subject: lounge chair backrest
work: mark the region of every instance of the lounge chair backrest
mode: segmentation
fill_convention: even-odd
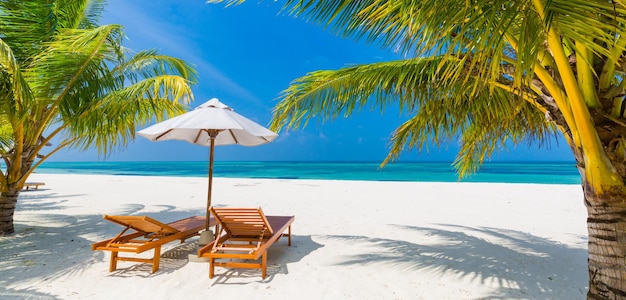
[[[147,216],[115,216],[105,215],[103,218],[110,221],[130,228],[140,232],[149,233],[170,234],[179,232],[179,230],[168,225],[151,218]]]
[[[210,207],[211,212],[215,217],[218,223],[226,232],[232,236],[259,237],[268,237],[273,235],[273,231],[267,219],[260,208],[218,208]]]

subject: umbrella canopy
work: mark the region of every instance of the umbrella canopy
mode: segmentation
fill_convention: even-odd
[[[195,144],[206,146],[210,146],[212,130],[217,130],[218,133],[214,140],[215,145],[221,145],[240,144],[246,146],[255,146],[270,142],[276,138],[277,134],[262,126],[242,116],[235,112],[228,106],[220,102],[217,98],[213,98],[189,112],[153,125],[138,132],[138,134],[152,141],[175,140],[183,140]]]
[[[193,110],[178,116],[158,123],[137,132],[140,135],[152,141],[181,140],[200,145],[210,147],[209,170],[209,181],[207,201],[206,227],[207,231],[210,215],[209,208],[211,204],[212,182],[214,145],[221,145],[240,144],[246,146],[255,146],[271,142],[276,138],[277,134],[262,126],[238,114],[226,105],[220,102],[217,98],[213,98]]]

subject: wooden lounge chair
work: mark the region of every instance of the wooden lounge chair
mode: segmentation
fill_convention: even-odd
[[[260,208],[213,208],[209,209],[217,222],[219,229],[218,239],[198,250],[198,257],[209,258],[209,278],[213,278],[215,266],[238,268],[253,268],[262,269],[262,279],[266,278],[267,250],[282,236],[288,237],[288,245],[291,246],[291,224],[295,220],[295,216],[265,216]],[[243,262],[240,260],[248,260],[257,261],[261,257],[261,262]],[[216,262],[216,258],[223,261]]]
[[[24,187],[22,187],[26,190],[28,190],[32,187],[34,187],[35,190],[38,190],[39,186],[43,186],[46,184],[43,182],[26,182],[25,184],[24,182]]]
[[[166,224],[160,222],[147,216],[115,216],[105,215],[104,219],[121,225],[125,227],[120,233],[113,238],[102,241],[92,244],[92,250],[111,251],[110,272],[116,270],[118,261],[128,261],[141,262],[152,264],[152,273],[156,272],[159,268],[161,246],[175,240],[180,240],[182,244],[185,240],[198,234],[205,226],[206,217],[200,216],[189,217],[181,220]],[[120,257],[119,252],[128,252],[138,254],[154,248],[154,255],[151,259],[132,257]],[[215,226],[215,221],[212,217],[210,220],[210,226]],[[129,229],[133,229],[134,232],[125,234]]]

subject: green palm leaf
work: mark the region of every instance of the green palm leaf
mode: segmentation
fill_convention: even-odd
[[[349,67],[334,71],[316,71],[296,80],[281,96],[283,100],[276,106],[271,127],[276,130],[304,127],[312,117],[319,117],[325,120],[350,115],[363,109],[377,109],[384,111],[390,107],[400,107],[400,113],[409,113],[410,118],[394,132],[390,141],[391,149],[387,161],[396,157],[405,149],[415,149],[426,150],[430,140],[441,141],[456,141],[461,133],[461,150],[457,159],[457,166],[463,175],[475,170],[479,162],[491,156],[495,150],[503,149],[508,141],[515,143],[525,140],[545,142],[546,135],[554,134],[555,127],[545,122],[544,114],[525,100],[523,96],[501,87],[489,89],[468,89],[468,86],[475,86],[476,76],[467,75],[470,80],[462,81],[446,78],[457,73],[441,71],[460,66],[459,62],[442,56],[438,56]],[[500,81],[507,82],[503,76]]]
[[[60,149],[67,147],[75,147],[79,149],[97,148],[100,154],[106,155],[117,148],[121,148],[134,138],[137,127],[155,119],[160,119],[182,112],[192,97],[190,85],[195,82],[195,70],[184,61],[159,54],[155,51],[141,51],[133,56],[122,47],[123,30],[120,25],[96,25],[106,1],[100,0],[60,0],[49,2],[33,0],[20,1],[0,0],[0,85],[4,87],[0,93],[0,142],[4,151],[0,150],[7,169],[4,177],[0,177],[0,189],[19,187],[27,177],[41,162]],[[38,154],[56,136],[60,141],[45,155]],[[10,138],[5,138],[5,132],[11,132]]]

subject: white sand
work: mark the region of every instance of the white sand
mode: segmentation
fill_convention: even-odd
[[[292,247],[283,239],[271,248],[269,255],[268,277],[262,281],[259,270],[237,270],[216,268],[216,278],[209,280],[207,263],[187,262],[187,254],[197,249],[197,237],[182,245],[174,242],[164,246],[160,271],[151,274],[149,264],[120,262],[117,271],[108,273],[109,252],[91,251],[90,245],[94,242],[112,237],[121,230],[121,226],[102,220],[104,214],[148,215],[165,223],[193,215],[203,215],[206,203],[207,179],[193,178],[34,174],[29,180],[47,183],[41,190],[22,192],[15,217],[16,235],[0,238],[0,299],[242,299],[249,297],[266,299],[584,299],[587,287],[586,216],[580,185],[382,182],[239,179],[215,178],[213,204],[223,206],[262,207],[267,215],[295,215]]]

